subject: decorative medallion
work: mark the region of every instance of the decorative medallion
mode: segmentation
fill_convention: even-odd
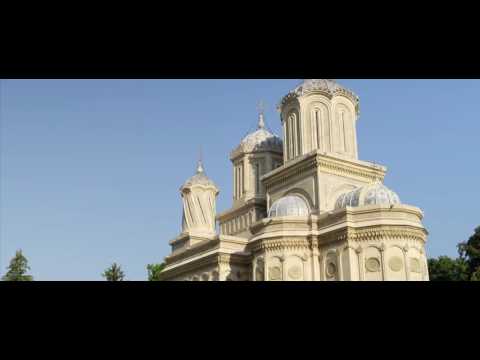
[[[419,259],[415,258],[411,258],[410,261],[410,271],[414,273],[421,273],[421,268]]]
[[[292,279],[297,280],[301,278],[302,274],[302,269],[298,266],[292,266],[288,271],[288,276]]]
[[[281,271],[280,267],[274,266],[276,267],[270,267],[269,270],[269,279],[274,281],[277,280],[281,280],[282,276],[281,275]]]
[[[334,277],[336,275],[337,271],[337,267],[335,263],[331,262],[327,264],[326,272],[328,277]]]
[[[380,271],[380,267],[381,265],[379,259],[374,257],[370,257],[372,258],[367,259],[366,264],[366,270],[370,272],[376,272]]]
[[[401,258],[396,256],[393,256],[389,261],[389,266],[392,271],[397,272],[401,271],[403,267],[403,262]]]

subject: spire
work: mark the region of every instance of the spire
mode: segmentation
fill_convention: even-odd
[[[258,112],[259,110],[259,118],[258,125],[258,129],[263,129],[265,128],[264,113],[265,104],[262,100],[258,103],[257,108]]]

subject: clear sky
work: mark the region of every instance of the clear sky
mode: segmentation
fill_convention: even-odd
[[[181,227],[181,206],[179,186],[195,172],[198,149],[202,146],[206,173],[221,188],[217,203],[218,212],[231,206],[232,194],[231,166],[228,154],[247,133],[255,129],[257,118],[256,104],[262,98],[266,103],[266,119],[268,128],[281,135],[280,120],[275,106],[281,98],[301,80],[0,80],[1,177],[0,271],[2,275],[16,249],[22,249],[29,260],[34,278],[38,280],[102,280],[101,272],[113,262],[121,264],[129,280],[145,280],[147,263],[160,262],[169,251],[168,241],[179,234]],[[429,232],[427,252],[431,258],[442,254],[456,256],[456,243],[468,238],[479,224],[480,184],[479,148],[480,128],[480,80],[337,80],[360,96],[360,117],[357,128],[360,159],[379,163],[388,167],[385,184],[398,193],[402,202],[422,208],[425,214],[424,223]]]

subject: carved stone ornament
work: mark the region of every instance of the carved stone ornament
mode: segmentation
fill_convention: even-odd
[[[416,258],[411,258],[410,261],[410,271],[413,273],[421,273],[421,269],[420,260]]]
[[[370,272],[376,272],[380,271],[381,264],[379,259],[374,257],[370,257],[372,258],[367,259],[366,264],[366,270]]]
[[[292,279],[297,280],[301,278],[302,274],[302,269],[298,266],[292,266],[288,271],[288,276]]]
[[[282,280],[281,271],[280,267],[275,266],[269,268],[269,280],[274,280],[272,281],[278,280]]]
[[[389,261],[389,266],[392,271],[397,272],[401,271],[403,267],[403,262],[401,258],[396,256],[393,256]]]
[[[331,262],[327,264],[326,272],[328,277],[334,277],[336,275],[337,271],[337,267],[335,263]]]

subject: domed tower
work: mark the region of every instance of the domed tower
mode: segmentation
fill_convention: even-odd
[[[359,99],[352,91],[345,88],[332,79],[306,79],[303,83],[284,96],[279,105],[284,135],[284,161],[288,162],[314,150],[319,150],[324,153],[337,155],[348,158],[358,159],[356,132],[356,123],[359,112]]]
[[[230,157],[233,167],[233,205],[231,209],[219,215],[218,219],[220,223],[221,232],[224,234],[240,236],[249,236],[248,229],[252,223],[266,216],[266,201],[265,188],[261,180],[262,176],[283,165],[283,144],[281,138],[272,133],[266,129],[264,111],[260,109],[257,128],[254,132],[249,134],[243,138],[238,146],[231,152]]]
[[[332,79],[306,79],[282,98],[278,107],[283,128],[283,155],[284,163],[281,169],[270,172],[263,177],[262,182],[265,188],[268,207],[282,197],[288,195],[300,196],[306,201],[312,213],[321,213],[333,210],[337,199],[340,194],[375,181],[383,181],[386,168],[377,164],[359,160],[356,131],[356,124],[359,113],[359,99],[355,94]]]
[[[266,130],[263,110],[259,115],[257,130],[243,138],[238,146],[230,155],[230,159],[233,165],[234,191],[233,197],[234,203],[245,202],[253,198],[264,198],[265,192],[261,183],[260,179],[263,175],[276,168],[282,165],[283,161],[282,155],[283,149],[282,140],[277,136]]]
[[[183,203],[182,232],[198,235],[211,235],[215,234],[216,198],[219,192],[215,183],[206,176],[201,160],[198,163],[196,174],[186,181],[180,189]]]

